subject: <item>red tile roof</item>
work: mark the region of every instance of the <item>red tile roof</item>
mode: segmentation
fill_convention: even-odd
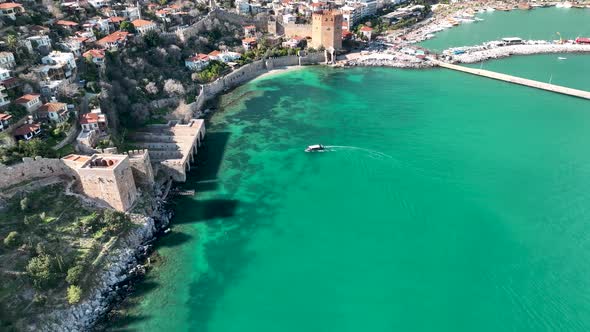
[[[253,43],[257,42],[257,38],[253,37],[248,37],[250,38],[246,38],[241,41],[244,43]]]
[[[154,24],[154,22],[148,20],[138,19],[133,21],[132,22],[134,27],[136,27],[136,28],[145,26]]]
[[[117,31],[97,41],[97,43],[101,44],[118,42],[122,41],[126,39],[129,33],[124,31]]]
[[[217,56],[221,54],[222,54],[219,50],[215,50],[211,52],[207,55],[212,56]]]
[[[76,26],[79,24],[76,22],[64,20],[59,20],[55,23],[58,25],[67,26]]]
[[[189,59],[191,61],[205,61],[209,60],[209,56],[206,54],[199,53]]]
[[[39,98],[41,96],[38,94],[26,94],[15,100],[14,102],[18,104],[24,104],[35,99]]]
[[[41,126],[39,123],[34,123],[32,124],[25,124],[19,127],[14,131],[14,135],[19,136],[23,136],[33,132],[39,130]]]
[[[91,56],[94,58],[104,58],[105,56],[105,52],[104,50],[96,49],[91,49],[84,53],[83,54],[84,57]]]
[[[110,22],[115,23],[119,23],[126,20],[126,18],[120,17],[114,16],[116,17],[110,17],[109,20]]]
[[[21,4],[17,3],[4,3],[0,4],[0,9],[6,9],[19,8],[17,7],[23,8],[23,6]]]
[[[41,106],[39,110],[41,112],[57,112],[62,110],[67,106],[65,103],[55,102],[50,102]]]
[[[99,114],[95,113],[88,113],[81,115],[80,122],[80,124],[98,123],[99,119]]]
[[[1,113],[0,114],[0,120],[2,121],[6,121],[12,118],[12,115]]]
[[[365,31],[367,32],[372,31],[374,30],[370,27],[364,26],[359,30],[361,31]]]

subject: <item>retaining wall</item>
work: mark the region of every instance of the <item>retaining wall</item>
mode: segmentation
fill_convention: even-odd
[[[24,183],[36,179],[63,175],[74,176],[70,168],[65,165],[60,159],[55,159],[36,157],[35,159],[31,158],[23,158],[23,162],[15,165],[7,166],[0,166],[0,189],[3,189]]]

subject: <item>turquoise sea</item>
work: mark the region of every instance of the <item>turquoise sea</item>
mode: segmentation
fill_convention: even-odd
[[[524,39],[547,40],[560,40],[560,34],[563,39],[574,39],[578,37],[590,37],[590,9],[566,8],[540,8],[528,11],[515,10],[507,12],[497,11],[478,14],[484,21],[464,24],[437,33],[435,38],[421,42],[422,46],[439,52],[447,48],[480,44],[487,41],[498,40],[504,37],[519,37]]]
[[[125,316],[111,323],[108,330],[143,331],[339,331],[590,331],[590,191],[590,107],[587,101],[446,70],[399,70],[384,68],[333,69],[322,67],[307,67],[260,78],[224,95],[219,109],[209,120],[205,147],[199,151],[198,166],[184,186],[197,189],[196,197],[182,197],[173,202],[176,215],[171,233],[158,242],[159,267],[151,271],[127,303]],[[558,64],[552,55],[486,61],[484,68],[539,79],[551,74],[555,83],[588,89],[589,57],[573,56]],[[332,146],[326,153],[303,153],[305,146],[319,143]]]

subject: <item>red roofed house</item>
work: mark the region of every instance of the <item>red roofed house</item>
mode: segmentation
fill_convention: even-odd
[[[24,124],[19,127],[14,131],[14,135],[16,139],[29,140],[41,133],[41,125],[38,123],[35,123],[31,124]]]
[[[83,57],[88,59],[89,57],[93,63],[97,65],[104,65],[105,51],[100,49],[91,49],[84,53],[83,52]]]
[[[8,128],[10,124],[10,119],[11,121],[12,116],[8,114],[0,113],[0,132],[1,132]]]
[[[196,55],[186,60],[185,61],[185,66],[190,69],[199,71],[205,68],[209,63],[210,59],[209,55],[205,54],[196,54]]]
[[[154,31],[157,27],[156,23],[152,21],[140,19],[135,19],[137,20],[132,21],[132,23],[136,30],[142,35],[150,31]]]
[[[69,112],[65,103],[55,102],[49,102],[40,107],[38,113],[39,118],[41,119],[59,123],[66,121],[69,115]]]
[[[76,22],[64,20],[59,20],[54,24],[61,26],[65,28],[71,29],[78,26],[78,23]]]
[[[84,114],[80,116],[80,123],[84,131],[98,130],[104,132],[106,131],[108,126],[107,121],[106,115],[102,113],[100,109],[98,108],[93,110],[89,113]]]
[[[16,15],[24,13],[25,11],[24,7],[20,4],[18,3],[8,2],[6,3],[0,3],[0,16],[3,16],[8,17],[14,20],[16,19]]]
[[[249,25],[244,27],[244,33],[246,37],[254,37],[256,33],[256,29],[255,25]]]
[[[127,40],[129,33],[124,31],[117,31],[97,41],[97,43],[106,49],[117,48],[121,46],[124,46]]]
[[[361,34],[369,40],[371,40],[371,37],[373,29],[372,28],[367,26],[364,26],[360,28],[360,30]]]
[[[15,100],[14,103],[22,106],[25,107],[28,112],[31,113],[37,110],[41,105],[40,95],[38,94],[26,94]]]
[[[249,50],[257,46],[257,38],[253,37],[249,37],[251,38],[246,38],[242,40],[242,45],[245,50]]]

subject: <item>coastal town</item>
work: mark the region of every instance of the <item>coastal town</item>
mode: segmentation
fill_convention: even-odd
[[[577,53],[590,52],[590,36],[544,40],[529,40],[516,36],[437,51],[419,45],[440,32],[464,24],[482,24],[478,13],[518,10],[528,11],[546,7],[590,8],[590,2],[513,1],[340,0],[332,1],[285,0],[187,1],[138,1],[116,2],[108,0],[15,1],[0,1],[0,234],[0,281],[0,330],[87,331],[102,318],[130,289],[130,281],[144,272],[152,239],[168,232],[171,213],[165,203],[179,191],[173,186],[186,181],[191,170],[198,172],[198,152],[206,141],[206,121],[219,95],[269,71],[293,66],[324,65],[339,68],[369,66],[425,69],[439,66],[536,88],[590,99],[588,92],[515,79],[488,72],[462,69],[458,66],[515,55]]]

